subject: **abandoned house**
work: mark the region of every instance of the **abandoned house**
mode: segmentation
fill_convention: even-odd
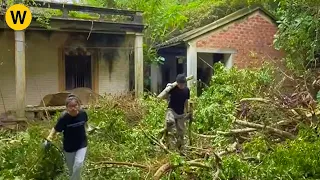
[[[168,82],[174,82],[177,74],[184,73],[188,76],[193,75],[194,79],[188,82],[189,88],[196,80],[208,85],[213,73],[213,65],[217,62],[221,62],[228,68],[235,66],[239,68],[256,67],[262,64],[263,61],[272,59],[277,61],[283,57],[283,53],[274,49],[273,44],[274,36],[277,31],[277,25],[274,17],[267,11],[260,7],[251,7],[242,9],[205,26],[189,31],[173,38],[157,46],[158,54],[166,59],[163,65],[152,65],[151,70],[151,75],[152,81],[151,87],[153,92],[158,92],[165,87]]]
[[[33,13],[33,20],[28,28],[24,31],[12,31],[6,24],[4,18],[6,8],[4,4],[0,12],[0,88],[1,92],[0,109],[0,113],[11,110],[15,110],[17,118],[24,118],[29,105],[39,105],[45,95],[64,91],[76,88],[90,88],[96,93],[102,95],[106,93],[110,94],[126,92],[130,91],[134,89],[136,95],[140,95],[143,91],[143,31],[142,12],[124,10],[90,7],[77,5],[34,1],[30,8],[32,12],[35,12],[36,8],[44,10],[55,10],[61,13],[49,18],[49,28],[43,27],[42,23],[37,21],[37,14]],[[75,12],[81,15],[80,17],[74,16]]]

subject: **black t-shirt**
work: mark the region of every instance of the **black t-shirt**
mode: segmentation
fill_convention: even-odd
[[[88,120],[88,118],[87,114],[84,110],[80,110],[77,116],[73,117],[64,111],[61,116],[59,118],[57,123],[55,127],[54,127],[57,132],[63,132],[63,149],[67,152],[74,152],[82,148],[87,147],[87,138],[85,128],[85,124]]]
[[[183,89],[181,89],[177,87],[174,87],[169,93],[169,103],[168,108],[170,108],[174,110],[178,115],[182,115],[184,112],[184,108],[186,100],[188,100],[190,97],[190,91],[188,87],[186,87]]]

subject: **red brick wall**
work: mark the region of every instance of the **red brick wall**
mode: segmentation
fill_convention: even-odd
[[[256,13],[235,22],[208,34],[196,40],[196,47],[208,49],[213,48],[231,48],[237,51],[233,59],[234,65],[240,68],[255,67],[259,66],[263,61],[273,59],[277,59],[282,58],[284,54],[274,49],[272,45],[273,45],[274,36],[277,31],[277,26],[263,14],[260,12],[256,12]]]

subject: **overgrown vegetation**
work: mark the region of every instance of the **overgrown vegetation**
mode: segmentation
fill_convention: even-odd
[[[216,64],[215,73],[212,83],[196,101],[195,117],[192,136],[193,144],[187,143],[186,156],[181,156],[173,150],[167,150],[160,140],[162,130],[164,123],[166,104],[164,100],[159,100],[149,95],[144,100],[139,101],[128,95],[119,97],[105,97],[99,102],[100,108],[98,109],[94,106],[88,110],[91,125],[97,128],[89,136],[89,149],[84,173],[85,179],[157,179],[162,177],[180,179],[211,179],[216,176],[225,179],[296,179],[302,178],[315,179],[319,178],[318,163],[320,143],[318,139],[318,130],[310,128],[310,118],[300,116],[290,112],[303,107],[303,101],[299,101],[293,105],[288,104],[284,105],[284,99],[276,99],[273,77],[275,69],[269,65],[257,70],[239,70],[235,69],[227,70],[220,64]],[[45,177],[53,177],[53,174],[58,175],[57,179],[62,179],[66,177],[66,171],[62,174],[61,169],[66,169],[60,152],[53,148],[46,153],[41,145],[55,121],[52,122],[30,124],[27,132],[14,132],[2,131],[1,136],[1,160],[0,173],[2,179],[40,179],[39,175],[46,172]],[[56,146],[61,147],[61,138],[57,138],[54,142]],[[263,127],[255,127],[245,122],[252,123]],[[304,114],[312,111],[304,108]]]

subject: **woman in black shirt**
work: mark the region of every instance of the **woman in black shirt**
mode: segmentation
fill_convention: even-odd
[[[66,160],[70,175],[70,180],[81,180],[81,171],[85,157],[87,149],[87,137],[86,132],[88,117],[86,112],[80,108],[80,102],[78,98],[74,95],[70,95],[66,100],[66,111],[63,112],[59,118],[55,127],[51,131],[46,140],[52,141],[54,135],[58,132],[63,132],[63,149],[65,154]]]

